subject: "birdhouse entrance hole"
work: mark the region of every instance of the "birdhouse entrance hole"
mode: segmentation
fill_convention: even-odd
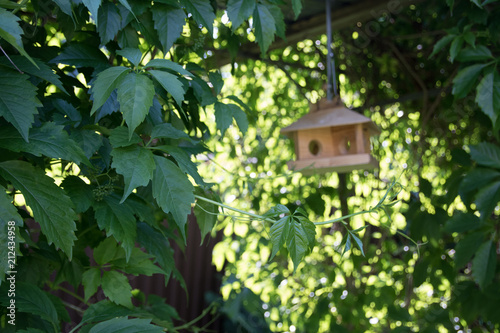
[[[316,156],[320,154],[321,148],[320,143],[316,140],[311,140],[309,144],[309,151],[312,155]]]

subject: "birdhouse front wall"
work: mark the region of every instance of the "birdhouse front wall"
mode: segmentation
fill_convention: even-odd
[[[331,129],[327,127],[323,128],[301,130],[297,131],[296,142],[297,159],[301,160],[304,159],[316,159],[326,157],[334,156],[335,152],[332,142],[332,136]]]

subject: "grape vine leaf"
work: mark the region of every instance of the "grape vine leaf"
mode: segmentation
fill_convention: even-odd
[[[99,228],[106,231],[107,236],[113,235],[116,241],[120,242],[126,254],[126,260],[128,261],[135,243],[136,233],[136,219],[132,210],[126,203],[120,204],[118,194],[112,194],[105,197],[101,201],[93,202],[93,207],[95,211],[95,215]]]
[[[185,241],[185,226],[187,222],[187,217],[191,212],[191,205],[195,200],[193,192],[194,188],[192,184],[184,173],[171,161],[166,158],[158,156],[154,156],[156,164],[156,169],[153,178],[153,185],[152,189],[154,198],[165,213],[171,212],[177,225],[181,232],[183,238]]]
[[[46,122],[40,127],[31,129],[29,136],[29,143],[25,142],[21,134],[11,127],[4,127],[0,129],[0,147],[17,152],[26,152],[38,156],[45,156],[57,159],[61,159],[74,162],[79,165],[82,162],[90,167],[90,163],[83,151],[69,136],[62,125],[57,125],[51,122]]]
[[[227,6],[227,14],[232,24],[231,28],[233,32],[239,27],[240,27],[243,22],[251,16],[255,8],[256,4],[256,0],[229,0]]]
[[[274,39],[274,37],[276,30],[276,26],[275,21],[273,16],[265,5],[261,4],[257,4],[253,16],[253,20],[255,28],[255,33],[256,39],[260,47],[262,54],[265,54]]]
[[[479,248],[476,253],[472,263],[472,275],[474,279],[479,286],[483,290],[490,284],[493,279],[495,273],[496,263],[496,247],[491,239],[483,243]]]
[[[187,17],[183,9],[160,4],[155,4],[155,9],[153,13],[154,26],[158,33],[159,38],[165,54],[169,52],[174,43],[181,35]]]
[[[129,138],[131,138],[134,131],[142,122],[148,113],[150,108],[153,104],[153,98],[155,94],[154,85],[152,81],[146,75],[138,74],[131,72],[126,75],[118,85],[118,101],[125,120],[129,129]]]
[[[159,326],[151,325],[151,319],[129,319],[125,317],[118,317],[99,323],[90,329],[89,333],[134,333],[138,332],[145,333],[163,333],[163,328]]]
[[[104,271],[101,280],[101,287],[106,297],[118,305],[122,305],[128,308],[132,308],[131,295],[132,289],[128,280],[126,276],[116,271],[113,270],[109,271]],[[106,332],[115,332],[112,328],[111,330]]]
[[[213,9],[209,0],[191,0],[189,1],[184,1],[183,3],[189,13],[191,13],[194,19],[197,23],[202,25],[207,28],[209,32],[209,36],[213,36],[213,23],[216,17],[214,13]]]
[[[215,115],[216,119],[217,127],[221,132],[221,137],[233,122],[233,118],[235,119],[242,134],[245,134],[248,128],[248,120],[246,115],[242,109],[238,105],[234,104],[226,104],[219,102],[215,102]]]
[[[37,92],[37,88],[28,81],[29,75],[22,75],[17,72],[8,69],[0,68],[0,115],[17,129],[27,143],[28,141],[28,133],[34,120],[34,115],[39,112],[36,109],[42,105],[36,97]]]
[[[98,21],[100,24],[96,27],[103,45],[114,39],[118,32],[121,28],[121,18],[117,6],[113,3],[105,1],[100,7],[98,11]]]
[[[71,261],[72,255],[72,249],[75,238],[76,225],[74,221],[77,217],[73,209],[73,205],[70,199],[63,190],[53,183],[53,179],[45,175],[43,171],[34,167],[27,162],[15,160],[0,163],[0,176],[12,183],[16,189],[20,190],[24,197],[28,206],[32,209],[35,220],[40,224],[42,233],[47,237],[49,244],[54,243],[54,245],[68,255]]]
[[[101,283],[101,272],[99,268],[95,267],[84,272],[82,276],[82,280],[84,289],[84,298],[87,302],[89,298],[97,292],[98,288]]]
[[[125,75],[131,70],[127,68],[122,66],[114,66],[103,71],[98,74],[92,86],[91,91],[93,101],[93,105],[91,111],[91,115],[95,113],[106,101],[110,96],[113,90],[117,88],[118,84],[123,80]]]
[[[123,203],[134,189],[140,186],[146,186],[153,177],[153,172],[155,168],[155,164],[151,150],[135,145],[136,146],[131,146],[116,148],[112,149],[111,156],[113,157],[112,166],[117,170],[115,171],[123,176],[125,184],[124,193],[120,203]]]
[[[171,94],[175,101],[178,105],[182,105],[182,100],[183,102],[185,92],[182,84],[175,75],[168,73],[164,71],[155,70],[151,70],[147,72],[149,72],[153,77],[167,92]]]

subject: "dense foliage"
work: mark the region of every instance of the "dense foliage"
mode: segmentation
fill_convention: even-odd
[[[267,51],[276,35],[284,37],[284,20],[279,0],[231,0],[227,1],[191,0],[45,1],[0,2],[0,45],[5,54],[0,63],[0,205],[1,274],[0,302],[5,308],[0,321],[1,331],[58,332],[69,319],[63,302],[49,292],[64,290],[84,302],[82,322],[72,324],[73,332],[149,332],[174,331],[175,310],[156,297],[136,298],[132,304],[132,292],[127,276],[161,274],[183,280],[175,268],[170,241],[185,242],[187,216],[193,209],[203,235],[220,229],[226,236],[214,250],[214,264],[225,271],[221,312],[233,320],[234,325],[249,332],[280,331],[316,332],[455,331],[494,332],[500,328],[498,255],[499,243],[500,157],[499,139],[500,87],[498,60],[500,35],[499,8],[496,0],[430,2],[394,7],[374,15],[372,20],[335,33],[334,43],[341,95],[348,104],[371,117],[383,131],[372,143],[381,168],[374,173],[359,171],[343,176],[290,174],[285,165],[293,155],[278,131],[308,111],[308,104],[324,96],[326,36],[315,36],[285,48]],[[9,324],[9,277],[15,275],[16,328]],[[258,42],[263,59],[253,59],[238,49],[250,40]],[[83,298],[61,285],[62,281],[85,289]],[[221,69],[216,67],[221,56],[229,53],[233,63]],[[287,2],[297,16],[301,10],[301,0]],[[370,212],[339,221],[339,216],[364,211]],[[199,167],[192,161],[198,155],[205,162]],[[107,299],[99,301],[95,294],[101,290]]]

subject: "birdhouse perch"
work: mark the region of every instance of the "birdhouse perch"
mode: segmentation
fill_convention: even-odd
[[[368,118],[345,107],[338,96],[331,101],[321,100],[319,105],[312,105],[309,113],[291,125],[281,130],[281,132],[292,139],[295,143],[296,160],[288,163],[290,169],[299,169],[303,174],[324,173],[332,171],[342,173],[358,169],[372,169],[378,167],[378,161],[371,154],[370,137],[381,133],[376,125]]]

